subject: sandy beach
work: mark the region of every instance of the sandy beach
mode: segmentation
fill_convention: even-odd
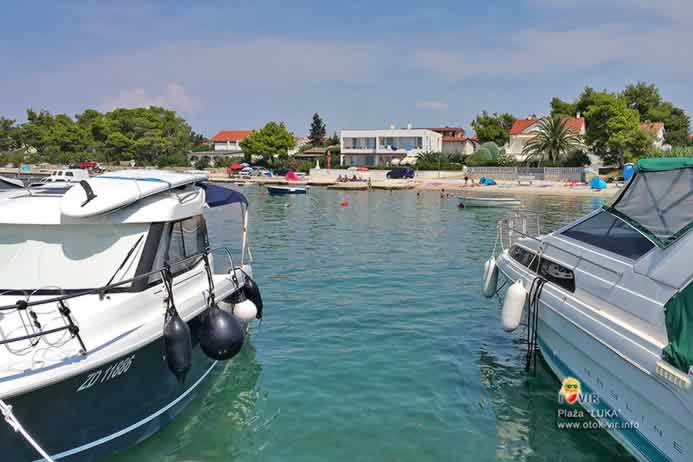
[[[499,180],[497,185],[491,186],[485,186],[469,183],[466,187],[463,179],[449,178],[439,179],[385,180],[371,181],[371,189],[378,190],[390,190],[447,191],[472,195],[481,195],[485,194],[511,196],[519,195],[588,196],[607,198],[617,193],[621,189],[615,184],[608,184],[606,190],[594,190],[585,184],[570,185],[566,183],[551,181],[534,181],[532,185],[524,184],[518,185],[516,181],[507,181]],[[363,182],[350,182],[340,183],[322,178],[315,178],[307,177],[302,181],[296,184],[327,187],[333,189],[360,191],[367,190],[368,186]],[[239,181],[261,184],[287,184],[286,179],[272,178],[248,177]],[[220,182],[237,182],[237,179],[232,180],[225,176],[218,176],[212,175],[209,180]]]
[[[442,179],[438,180],[412,180],[416,183],[415,190],[442,190],[458,192],[464,192],[464,194],[475,195],[487,194],[513,196],[518,195],[545,195],[590,196],[608,198],[620,191],[619,187],[614,184],[608,184],[606,190],[594,190],[585,184],[579,184],[572,186],[561,182],[545,181],[534,181],[532,185],[523,184],[519,186],[516,181],[497,181],[498,185],[490,186],[484,186],[477,184],[464,186],[464,180],[452,179]]]

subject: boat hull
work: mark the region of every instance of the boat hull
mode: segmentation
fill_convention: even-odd
[[[521,200],[512,198],[496,198],[474,197],[459,197],[459,202],[465,207],[516,207],[521,205]]]
[[[272,195],[278,195],[299,194],[306,194],[307,192],[306,188],[281,187],[274,187],[268,186],[267,188],[269,193]]]
[[[161,338],[133,352],[70,379],[5,400],[13,407],[13,413],[42,448],[56,460],[75,462],[91,462],[142,441],[168,423],[178,414],[204,389],[203,384],[209,377],[216,362],[206,357],[199,346],[198,335],[201,320],[199,316],[189,322],[193,338],[192,367],[184,383],[179,383],[168,369],[163,353],[163,342]],[[33,448],[17,433],[0,421],[0,452],[3,460],[18,462],[42,460]]]
[[[639,461],[667,461],[682,462],[691,460],[693,433],[690,422],[693,422],[693,400],[688,392],[679,389],[660,379],[653,373],[625,357],[628,341],[613,332],[607,337],[602,325],[594,316],[584,316],[580,306],[568,299],[560,289],[547,283],[541,294],[537,335],[542,356],[559,381],[571,376],[579,381],[582,395],[590,398],[579,400],[580,405],[592,415],[598,423]],[[511,280],[523,280],[526,289],[536,275],[515,262],[504,252],[498,261],[500,271]],[[561,386],[557,382],[557,392]]]

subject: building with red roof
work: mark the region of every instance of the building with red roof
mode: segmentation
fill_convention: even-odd
[[[527,142],[536,136],[539,127],[538,123],[543,119],[535,116],[515,120],[509,131],[509,139],[508,143],[505,147],[507,153],[513,156],[520,161],[524,160],[522,153],[524,147]],[[572,130],[583,137],[585,133],[585,120],[579,114],[575,117],[566,118],[566,127]]]
[[[664,123],[660,122],[651,123],[649,122],[639,124],[641,129],[652,137],[652,144],[654,148],[661,149],[665,149],[665,144],[664,140],[665,128]]]
[[[214,165],[216,160],[233,157],[242,157],[243,153],[239,143],[253,133],[253,130],[221,130],[210,139],[211,147],[211,151],[197,152],[192,152],[188,153],[188,160],[192,163],[201,160],[205,160],[209,161],[211,165]]]
[[[427,129],[442,134],[442,152],[448,154],[455,154],[470,155],[475,152],[479,145],[478,141],[473,138],[467,138],[465,135],[465,129],[458,127],[439,127],[435,128],[429,128]]]
[[[253,133],[253,130],[222,130],[212,137],[211,140],[213,144],[213,151],[241,151],[240,146],[240,142]]]

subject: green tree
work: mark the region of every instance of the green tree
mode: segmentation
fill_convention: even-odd
[[[629,108],[624,98],[613,94],[605,93],[598,96],[585,114],[587,130],[586,135],[586,141],[592,147],[593,151],[607,163],[616,163],[623,166],[626,156],[635,157],[644,155],[651,144],[651,140],[640,128],[640,120],[639,113],[634,109]]]
[[[553,162],[557,162],[566,157],[571,152],[576,150],[581,146],[582,142],[580,135],[573,129],[567,126],[567,117],[551,116],[540,120],[537,124],[537,131],[535,136],[525,144],[522,152],[527,162],[538,161],[540,165],[546,160]]]
[[[326,136],[326,127],[318,113],[314,113],[312,119],[309,136],[310,142],[313,146],[322,146],[324,140]]]
[[[628,85],[622,94],[629,108],[636,110],[639,114],[642,120],[647,120],[650,113],[662,103],[662,99],[658,89],[653,83],[649,85],[644,82],[640,82]]]
[[[278,161],[285,161],[288,157],[288,150],[294,147],[295,141],[293,134],[289,132],[283,122],[279,123],[272,121],[266,124],[263,128],[254,132],[239,143],[242,150],[246,161],[250,162],[254,156],[261,156],[266,160],[268,165],[273,166]]]
[[[21,147],[21,138],[19,132],[19,128],[15,125],[16,121],[4,117],[0,117],[0,151],[10,151]]]
[[[572,117],[576,115],[577,109],[577,103],[571,103],[564,101],[557,97],[552,98],[550,105],[551,107],[551,117]]]
[[[135,141],[130,138],[119,131],[114,131],[109,134],[104,144],[105,161],[110,162],[114,162],[130,160],[134,157],[135,147]]]
[[[480,142],[492,141],[500,146],[504,145],[509,140],[509,131],[515,119],[510,113],[494,113],[490,115],[485,110],[477,116],[471,123]]]

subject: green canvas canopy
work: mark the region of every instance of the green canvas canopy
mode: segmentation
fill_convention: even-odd
[[[693,158],[689,157],[661,158],[641,159],[636,166],[636,173],[612,205],[603,207],[609,212],[617,216],[640,232],[659,247],[665,248],[673,243],[693,227]]]
[[[639,160],[636,165],[636,170],[640,172],[667,171],[684,168],[693,167],[693,158],[689,157],[671,157],[669,158],[647,158]]]
[[[665,306],[665,320],[669,344],[663,349],[663,355],[665,360],[687,374],[693,361],[693,283],[690,283],[686,288],[680,291],[671,298]]]

